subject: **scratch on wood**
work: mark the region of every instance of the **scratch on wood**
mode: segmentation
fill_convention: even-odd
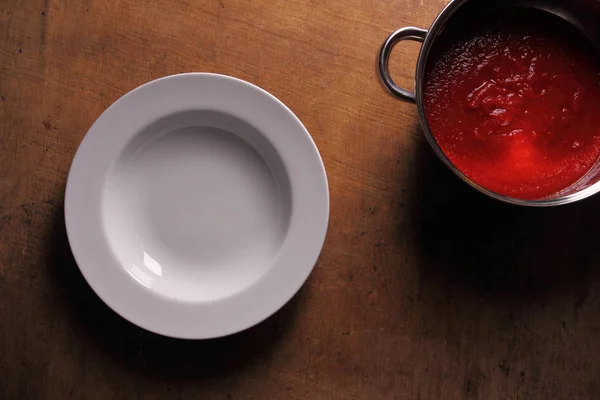
[[[27,225],[31,225],[32,219],[32,208],[31,210],[32,203],[27,203],[29,204],[21,204],[20,206],[23,211],[25,215],[24,219],[23,217],[23,222]]]
[[[43,56],[46,43],[47,29],[47,22],[46,13],[48,9],[49,5],[49,0],[43,0],[43,9],[41,13],[41,18],[40,41],[40,59],[43,63],[44,58]]]

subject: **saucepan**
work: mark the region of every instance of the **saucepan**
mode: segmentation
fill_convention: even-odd
[[[416,104],[421,125],[428,142],[442,162],[462,180],[480,192],[502,202],[524,206],[543,207],[562,205],[586,198],[600,191],[600,161],[596,163],[585,176],[569,187],[551,196],[534,200],[520,199],[499,194],[485,188],[469,179],[465,174],[455,167],[439,146],[429,127],[424,108],[424,79],[430,53],[435,42],[445,30],[455,28],[465,21],[476,19],[482,13],[498,8],[515,7],[540,9],[554,14],[569,22],[588,38],[596,49],[600,49],[600,0],[541,0],[537,1],[511,0],[453,0],[441,11],[428,30],[410,26],[402,28],[394,32],[386,39],[381,48],[378,59],[378,73],[382,83],[392,96],[403,101]],[[400,87],[393,80],[388,67],[390,54],[395,45],[406,40],[422,42],[416,66],[414,92]]]

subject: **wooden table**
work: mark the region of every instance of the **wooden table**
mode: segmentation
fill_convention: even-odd
[[[121,0],[0,0],[0,399],[8,399],[378,399],[596,399],[600,397],[600,197],[558,209],[533,210],[504,206],[478,195],[445,170],[424,141],[413,106],[393,100],[380,88],[373,69],[378,46],[391,31],[406,24],[427,27],[445,3],[440,0],[213,0]],[[209,71],[232,75],[259,85],[285,102],[306,125],[323,155],[331,190],[330,230],[320,261],[304,288],[284,309],[257,327],[232,337],[207,341],[181,341],[153,335],[121,319],[98,299],[77,270],[66,241],[63,219],[63,197],[69,164],[84,134],[101,112],[124,93],[151,79],[186,71]],[[409,87],[419,45],[410,42],[395,49],[392,65],[397,80]]]

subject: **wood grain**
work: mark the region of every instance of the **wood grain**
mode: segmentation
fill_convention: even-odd
[[[394,29],[407,25],[427,27],[445,3],[437,0],[220,0],[196,2],[190,0],[120,1],[0,0],[0,399],[450,399],[600,399],[600,349],[599,198],[553,210],[531,210],[502,206],[473,192],[446,171],[422,138],[414,107],[394,100],[380,88],[373,70],[379,43]],[[320,261],[304,288],[284,309],[259,326],[232,337],[208,341],[177,341],[146,332],[121,319],[96,297],[78,272],[65,238],[62,203],[68,169],[79,142],[101,112],[124,93],[149,80],[183,71],[209,71],[232,75],[259,85],[286,103],[306,125],[322,153],[331,186],[331,216],[329,233]],[[405,87],[411,84],[418,45],[399,45],[393,55],[393,74]]]

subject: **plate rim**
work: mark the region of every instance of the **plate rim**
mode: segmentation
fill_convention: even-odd
[[[69,170],[65,192],[64,213],[68,241],[77,265],[88,284],[108,307],[130,322],[149,331],[166,336],[184,339],[207,339],[231,335],[249,328],[267,319],[287,303],[300,289],[316,265],[324,245],[329,223],[330,203],[328,182],[324,164],[317,147],[305,126],[287,106],[267,91],[249,82],[226,75],[211,73],[194,72],[166,76],[146,83],[128,92],[113,103],[96,119],[79,144]],[[116,258],[106,239],[106,232],[102,224],[95,228],[88,226],[102,220],[102,200],[92,197],[103,193],[106,175],[114,162],[113,158],[123,151],[125,144],[141,132],[131,127],[149,124],[167,115],[191,109],[205,110],[210,108],[227,113],[252,125],[274,146],[288,173],[292,194],[292,205],[290,226],[277,258],[262,277],[235,295],[208,302],[186,302],[160,296],[134,280]],[[269,112],[259,113],[244,110],[246,99],[266,108]],[[124,112],[132,106],[159,110],[150,117],[142,111]],[[312,207],[315,219],[307,219],[305,207]],[[125,132],[116,132],[107,128],[124,125]],[[290,255],[296,247],[301,254],[294,254],[300,261],[296,262]],[[190,92],[198,87],[207,89],[206,93]],[[232,100],[233,96],[227,97],[229,92],[238,95],[239,99]],[[303,172],[298,168],[301,164],[309,167]],[[276,128],[286,127],[285,135]],[[278,280],[284,280],[282,285],[273,285]],[[307,190],[294,189],[294,185],[301,186]],[[101,267],[104,272],[109,278],[99,273]],[[199,107],[212,103],[214,107]],[[290,237],[293,222],[295,231]]]

